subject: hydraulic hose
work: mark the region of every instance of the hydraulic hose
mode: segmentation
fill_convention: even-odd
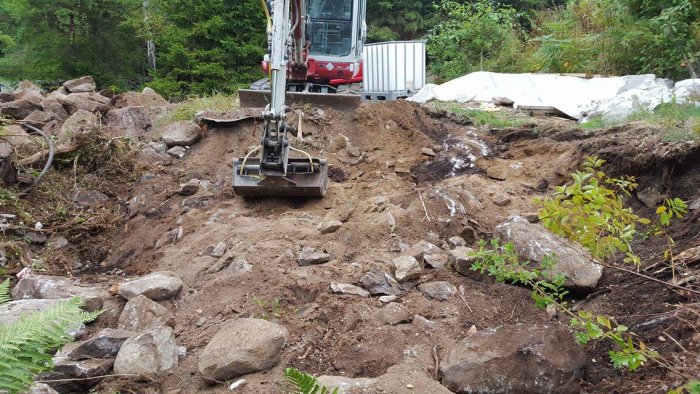
[[[41,135],[47,142],[49,146],[49,156],[47,161],[43,169],[39,175],[30,186],[25,189],[19,193],[19,197],[23,197],[27,195],[32,189],[39,185],[45,175],[51,167],[54,159],[55,151],[55,147],[54,143],[50,137],[45,133],[41,130],[29,124],[24,123],[20,126],[28,131]]]

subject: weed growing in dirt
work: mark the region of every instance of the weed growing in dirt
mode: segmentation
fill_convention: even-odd
[[[321,385],[315,377],[300,371],[294,368],[286,368],[284,372],[285,378],[289,386],[289,390],[296,394],[338,394],[340,389],[336,388],[331,391],[331,388]]]
[[[237,95],[227,95],[216,93],[210,96],[204,97],[190,98],[178,104],[165,116],[158,120],[159,125],[168,124],[177,121],[193,120],[197,112],[202,111],[230,111],[238,108],[238,99]]]
[[[573,183],[559,187],[552,198],[535,199],[535,203],[543,207],[538,213],[543,226],[556,234],[575,241],[591,252],[594,257],[604,259],[617,252],[623,252],[626,256],[623,261],[639,265],[642,261],[632,250],[631,242],[638,233],[637,225],[652,225],[650,220],[636,215],[630,207],[626,207],[623,201],[625,196],[629,196],[638,186],[634,177],[627,176],[618,178],[609,177],[600,169],[605,162],[595,157],[589,157],[582,166],[582,170],[572,174]],[[675,243],[664,229],[670,226],[672,218],[682,218],[687,212],[687,204],[679,198],[665,199],[663,206],[658,207],[656,220],[647,233],[666,237],[668,247],[663,255],[666,260],[672,258]]]
[[[605,122],[602,117],[595,117],[586,122],[581,124],[580,127],[585,130],[595,130],[607,127],[636,121],[661,126],[668,131],[663,137],[662,141],[667,142],[700,140],[700,107],[695,105],[683,105],[673,102],[660,105],[655,111],[639,111],[620,121],[609,122]]]
[[[681,387],[669,391],[669,394],[700,394],[700,381],[691,381]]]
[[[611,178],[600,170],[605,161],[593,157],[586,159],[581,170],[572,175],[573,183],[559,187],[553,198],[535,199],[535,203],[543,207],[538,213],[543,225],[555,234],[574,240],[590,251],[593,256],[599,258],[606,258],[618,251],[626,253],[625,261],[639,265],[641,260],[633,253],[631,242],[637,232],[636,224],[650,224],[649,219],[641,218],[633,213],[631,208],[624,206],[623,196],[629,196],[638,186],[634,177]]]
[[[283,313],[280,300],[276,298],[269,301],[268,300],[260,299],[255,298],[254,301],[256,305],[262,309],[261,318],[268,321],[271,317],[275,318],[279,318],[283,316]]]
[[[524,285],[532,289],[532,296],[537,306],[543,309],[550,305],[555,305],[558,309],[571,317],[570,325],[575,331],[575,338],[578,343],[584,345],[591,342],[605,339],[611,341],[615,346],[614,350],[609,351],[610,358],[615,368],[624,368],[632,372],[636,370],[648,360],[658,358],[658,354],[640,341],[636,344],[626,326],[615,323],[613,319],[602,315],[595,315],[586,311],[573,312],[563,297],[568,293],[563,287],[566,278],[561,274],[554,274],[551,270],[555,264],[554,259],[548,258],[541,262],[539,268],[531,268],[532,264],[520,261],[513,245],[509,243],[501,247],[500,242],[495,239],[490,242],[490,248],[487,248],[487,243],[481,240],[478,251],[471,254],[476,260],[471,269],[494,277],[498,282]]]
[[[521,126],[527,122],[524,118],[516,117],[512,112],[506,111],[488,111],[466,108],[458,104],[450,103],[438,103],[436,107],[447,111],[457,115],[465,116],[471,119],[475,124],[485,126],[487,125],[496,128],[504,128]]]
[[[14,393],[26,392],[34,381],[34,376],[40,373],[50,371],[52,367],[52,356],[54,351],[67,343],[72,342],[74,338],[67,333],[82,324],[94,320],[100,313],[99,311],[90,313],[84,312],[81,308],[83,301],[77,297],[67,301],[59,303],[49,309],[26,316],[15,322],[0,326],[0,392]],[[0,284],[0,305],[9,301],[9,279]]]

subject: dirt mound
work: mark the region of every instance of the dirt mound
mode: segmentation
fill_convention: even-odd
[[[106,195],[123,206],[123,224],[101,232],[93,246],[104,253],[78,255],[98,260],[82,272],[86,278],[104,274],[108,283],[120,282],[121,277],[168,270],[181,277],[186,288],[176,301],[162,303],[175,314],[177,343],[188,349],[175,374],[156,382],[106,378],[98,389],[105,391],[161,389],[188,392],[228,392],[225,386],[206,386],[197,373],[198,356],[224,323],[239,317],[265,318],[281,323],[290,331],[289,343],[277,368],[248,376],[245,393],[281,392],[283,367],[294,367],[315,374],[373,377],[381,376],[392,366],[403,364],[437,377],[436,364],[473,326],[478,330],[514,323],[555,324],[549,316],[535,307],[527,288],[500,285],[483,276],[465,277],[444,269],[426,269],[421,282],[445,281],[464,292],[443,302],[431,300],[410,286],[404,286],[398,301],[414,324],[387,324],[380,300],[331,293],[330,282],[357,284],[372,269],[391,272],[391,262],[407,248],[424,240],[451,251],[450,237],[462,236],[470,246],[479,238],[489,238],[495,226],[513,214],[526,214],[534,211],[533,197],[543,196],[565,181],[586,155],[596,153],[609,161],[610,169],[639,175],[642,186],[660,183],[662,193],[698,199],[698,144],[665,143],[659,130],[630,126],[593,133],[584,132],[569,123],[564,127],[489,130],[464,124],[433,110],[405,101],[366,103],[353,113],[306,107],[295,108],[305,112],[303,140],[292,139],[292,146],[329,161],[331,183],[326,198],[306,200],[277,198],[254,200],[240,198],[231,193],[231,161],[244,155],[259,142],[261,125],[251,118],[229,127],[210,128],[181,161],[150,149],[141,152],[144,168],[135,182],[122,182],[118,192]],[[651,314],[669,313],[669,304],[683,300],[678,294],[614,272],[606,272],[599,290],[584,301],[596,311],[613,315],[628,326],[650,324]],[[604,362],[590,363],[583,379],[588,392],[607,392],[622,387],[646,387],[646,379],[667,379],[665,372],[653,369],[635,376],[618,374]],[[665,330],[688,346],[692,331],[673,320],[666,320],[640,332],[662,352],[676,352],[671,343],[655,341]],[[697,242],[697,217],[672,228],[681,250]],[[296,259],[303,248],[313,248],[331,256],[326,264],[301,267]],[[198,192],[188,197],[179,193],[180,185],[194,179],[200,180]],[[648,264],[657,263],[660,244],[644,243]],[[586,349],[588,360],[606,358],[603,344]],[[333,220],[343,223],[336,231],[322,233],[318,227]],[[211,246],[224,242],[227,253],[222,257],[211,257]],[[657,174],[659,163],[676,170]],[[635,209],[642,203],[632,199]]]

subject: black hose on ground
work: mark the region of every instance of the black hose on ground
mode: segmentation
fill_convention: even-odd
[[[49,148],[49,156],[47,161],[43,169],[39,175],[30,186],[25,189],[19,193],[19,197],[23,197],[27,195],[32,189],[39,185],[42,179],[51,167],[54,159],[55,150],[55,146],[53,140],[45,133],[41,130],[31,125],[27,124],[21,124],[21,127],[25,129],[28,132],[32,132],[40,135],[48,142]]]

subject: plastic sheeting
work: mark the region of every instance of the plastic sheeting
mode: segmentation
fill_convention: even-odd
[[[670,80],[656,78],[653,74],[616,77],[603,77],[589,78],[552,74],[505,74],[486,72],[475,72],[440,85],[428,84],[409,100],[417,102],[438,101],[495,103],[512,102],[515,108],[526,106],[541,106],[552,107],[575,119],[584,121],[601,115],[606,122],[619,121],[640,110],[652,110],[662,103],[669,102],[675,99],[679,103],[693,102],[700,105],[700,79],[682,81],[675,84]]]

